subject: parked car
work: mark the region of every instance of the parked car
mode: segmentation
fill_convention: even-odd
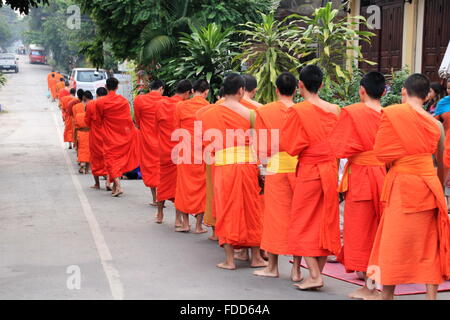
[[[106,80],[109,76],[105,70],[99,70],[92,68],[76,68],[72,70],[70,78],[70,88],[75,88],[76,90],[81,89],[91,91],[95,99],[96,93],[97,88],[106,86]]]
[[[19,71],[18,60],[20,59],[16,58],[14,54],[7,53],[3,53],[1,54],[0,55],[0,70],[5,71],[13,71],[16,73],[20,72]]]

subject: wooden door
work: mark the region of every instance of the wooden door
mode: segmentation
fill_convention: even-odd
[[[423,63],[422,72],[428,76],[433,81],[439,81],[438,70],[441,64],[450,40],[450,0],[425,0],[425,7],[424,31],[423,38]]]

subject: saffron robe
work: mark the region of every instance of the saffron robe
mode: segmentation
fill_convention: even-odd
[[[76,118],[78,113],[83,112],[84,114],[85,110],[85,107],[84,103],[81,102],[76,104],[72,107],[72,114],[74,133],[73,135],[74,139],[75,146],[78,150],[78,128],[76,124]]]
[[[214,208],[216,215],[216,221],[215,230],[221,246],[227,244],[237,247],[260,247],[262,232],[262,212],[260,208],[257,162],[244,159],[237,161],[222,164],[218,162],[218,153],[226,153],[225,149],[238,152],[242,149],[247,150],[250,144],[250,138],[236,139],[227,143],[225,138],[222,144],[214,143],[215,160],[214,175]],[[202,115],[203,128],[204,132],[213,129],[218,130],[226,138],[226,129],[236,130],[240,129],[246,131],[250,129],[250,122],[237,113],[222,105],[214,105]],[[205,142],[206,147],[210,146]]]
[[[177,166],[172,157],[172,152],[177,143],[176,141],[171,141],[172,134],[175,129],[175,122],[174,120],[177,103],[183,100],[180,96],[174,96],[161,102],[156,114],[156,118],[159,146],[158,144],[159,156],[159,183],[157,189],[157,201],[171,200],[175,199],[176,192],[177,170]]]
[[[71,96],[69,96],[67,100],[65,98],[65,102],[62,107],[63,107],[64,115],[64,142],[74,142],[74,130],[72,117],[70,113],[69,112],[69,106],[73,106],[75,104],[79,102],[78,98]]]
[[[365,272],[367,267],[382,211],[380,198],[386,171],[386,165],[375,158],[373,151],[375,139],[381,120],[381,113],[369,108],[362,102],[343,109],[337,124],[330,138],[330,146],[336,158],[349,159],[345,170],[343,182],[340,191],[345,193],[344,226],[344,245],[339,258],[349,272],[356,271]]]
[[[259,134],[258,145],[258,153],[271,158],[267,167],[267,174],[265,180],[263,232],[262,234],[261,249],[274,254],[283,255],[291,255],[288,244],[288,235],[293,194],[295,186],[297,159],[284,153],[279,153],[279,133],[287,119],[288,107],[281,102],[274,102],[257,109],[256,128]],[[261,130],[267,131],[267,141],[264,141]],[[273,150],[272,145],[277,144],[277,150]]]
[[[297,156],[299,160],[295,190],[293,197],[288,239],[289,243],[289,251],[296,256],[319,257],[319,256],[338,255],[341,247],[340,236],[338,188],[338,173],[337,160],[332,154],[329,144],[328,139],[339,118],[335,114],[323,110],[307,101],[304,101],[290,108],[288,112],[288,117],[281,132],[280,151],[285,151],[292,156]]]
[[[90,163],[90,153],[89,138],[90,134],[89,129],[86,123],[85,118],[86,113],[84,104],[82,104],[84,109],[80,111],[76,110],[74,117],[75,121],[75,125],[77,129],[77,147],[78,145],[77,152],[78,162],[83,162]]]
[[[384,109],[374,148],[376,156],[379,160],[391,165],[385,180],[381,198],[384,208],[369,262],[368,275],[382,285],[413,284],[439,284],[450,277],[450,224],[442,186],[433,163],[432,155],[436,152],[440,136],[440,128],[431,116],[420,114],[407,104],[400,104]]]
[[[201,137],[198,139],[200,143],[195,144],[194,128],[194,124],[197,119],[196,112],[210,103],[202,97],[196,96],[189,100],[182,101],[177,104],[174,120],[176,129],[182,129],[189,133],[190,139],[182,138],[182,142],[178,146],[182,145],[184,149],[178,152],[179,157],[186,159],[177,165],[177,178],[175,204],[176,209],[184,213],[196,215],[195,214],[204,213],[205,209],[206,193],[206,185],[205,166],[202,160],[202,148]],[[190,150],[191,155],[184,155],[183,150]],[[201,129],[199,133],[201,136]]]
[[[106,176],[107,172],[105,167],[104,158],[103,135],[104,135],[103,128],[100,123],[98,118],[97,111],[96,100],[92,100],[87,103],[86,108],[85,120],[86,124],[90,129],[89,136],[90,167],[93,175],[96,176]]]
[[[168,99],[158,92],[153,91],[147,94],[136,96],[134,104],[134,115],[136,123],[139,128],[139,134],[141,142],[141,148],[140,152],[141,156],[140,161],[141,171],[144,184],[150,188],[157,188],[159,181],[159,141],[158,136],[156,114],[161,101]]]
[[[138,135],[138,131],[135,126],[132,119],[128,100],[112,91],[107,95],[96,100],[97,113],[99,124],[103,127],[104,133],[104,159],[107,172],[111,181],[122,176],[122,174],[136,169],[139,165],[139,160],[140,140]]]

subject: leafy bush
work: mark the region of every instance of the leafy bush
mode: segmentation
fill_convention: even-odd
[[[389,82],[388,91],[386,95],[382,99],[382,105],[385,107],[395,104],[401,103],[402,99],[401,93],[404,83],[409,76],[410,72],[408,68],[404,68],[404,69],[394,72],[389,76]]]

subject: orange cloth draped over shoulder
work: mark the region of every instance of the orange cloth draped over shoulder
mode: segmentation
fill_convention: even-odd
[[[178,150],[177,180],[176,189],[175,206],[177,210],[187,214],[197,214],[204,213],[205,209],[206,193],[206,184],[205,167],[202,157],[202,144],[201,137],[195,138],[194,128],[194,124],[197,119],[196,112],[210,103],[201,96],[197,96],[190,99],[178,103],[176,109],[174,120],[176,129],[183,129],[186,134],[189,133],[190,138],[184,137],[177,147],[183,148]],[[191,152],[191,154],[184,154],[184,151]],[[197,133],[201,136],[201,131]],[[199,140],[198,144],[195,140]]]
[[[344,228],[344,245],[339,258],[348,272],[359,271],[364,273],[367,269],[370,255],[380,219],[382,210],[380,198],[387,166],[375,157],[373,150],[375,139],[381,120],[381,113],[369,108],[363,102],[343,108],[337,124],[330,138],[330,146],[336,158],[349,160],[345,169],[344,176],[340,189],[341,192],[345,192]]]
[[[96,176],[106,176],[107,174],[104,161],[103,134],[104,136],[103,128],[98,118],[97,111],[96,100],[92,100],[87,103],[86,108],[85,120],[86,124],[90,129],[89,136],[90,167],[93,175]]]
[[[132,119],[128,100],[112,91],[107,95],[96,100],[96,104],[98,120],[104,131],[104,159],[107,172],[111,181],[122,176],[122,174],[136,169],[139,165],[140,140],[138,135],[138,131],[135,126]]]
[[[211,159],[204,159],[205,163],[206,192],[206,197],[204,219],[204,224],[210,226],[215,226],[216,222],[216,216],[214,208],[214,183],[213,185],[214,177],[214,166],[212,163]],[[196,113],[196,117],[198,121],[203,121],[203,114],[215,105],[209,105],[202,108]],[[209,156],[209,153],[205,154]]]
[[[144,184],[150,188],[157,188],[159,181],[159,148],[158,129],[157,125],[156,114],[161,102],[167,99],[158,92],[154,91],[147,94],[136,96],[134,104],[134,113],[135,121],[139,129],[139,134],[141,142],[141,148],[140,152],[141,156],[140,161],[141,171]]]
[[[65,88],[65,84],[62,80],[61,82],[58,78],[56,86],[56,94],[58,99],[59,99],[60,91],[64,89]]]
[[[341,248],[340,237],[339,207],[338,194],[338,173],[337,160],[332,154],[328,139],[339,118],[333,113],[327,112],[307,101],[304,101],[290,108],[288,112],[288,117],[281,132],[281,151],[285,151],[292,156],[297,156],[299,160],[295,190],[293,197],[289,233],[288,237],[289,245],[289,251],[296,256],[318,257],[338,254]]]
[[[450,224],[443,189],[434,166],[432,155],[436,152],[440,136],[440,128],[431,116],[421,114],[407,104],[400,104],[384,109],[374,148],[377,159],[391,165],[385,180],[381,200],[385,205],[369,262],[368,275],[383,285],[414,284],[439,284],[450,277]]]
[[[77,114],[81,112],[85,113],[85,107],[84,103],[81,102],[76,104],[72,107],[72,114],[74,133],[73,132],[74,141],[75,145],[78,150],[78,128],[76,124],[76,122]]]
[[[59,107],[62,108],[62,103],[61,101],[64,97],[69,96],[70,96],[70,91],[64,88],[59,91],[58,101],[59,99]]]
[[[263,128],[267,133],[267,143],[261,133],[258,140],[258,153],[271,158],[269,159],[267,173],[265,180],[265,190],[264,197],[265,203],[261,249],[265,250],[271,253],[281,255],[291,255],[288,244],[288,235],[293,194],[295,186],[297,159],[285,153],[279,153],[279,133],[287,118],[288,108],[283,102],[274,102],[257,109],[256,128],[259,134]],[[274,149],[273,144],[277,145]],[[275,137],[272,133],[276,133]]]
[[[227,244],[237,247],[260,247],[262,231],[262,215],[259,198],[258,170],[256,160],[251,158],[249,147],[250,141],[249,137],[227,142],[225,138],[220,142],[214,138],[211,144],[205,143],[206,147],[205,152],[215,151],[214,183],[214,207],[216,215],[216,221],[215,230],[221,246]],[[236,130],[240,129],[246,131],[250,129],[250,121],[226,107],[221,105],[213,105],[210,110],[205,111],[202,116],[204,132],[211,129],[221,133],[221,137],[226,137],[226,129]]]
[[[90,163],[90,151],[89,140],[90,132],[85,120],[86,108],[84,104],[81,104],[83,108],[81,111],[76,110],[77,105],[74,107],[75,115],[75,125],[77,129],[77,134],[78,146],[77,150],[78,162],[85,162]]]
[[[56,73],[54,72],[49,73],[47,76],[47,81],[49,91],[50,89],[50,82],[51,84],[50,80],[53,78],[52,75],[55,75],[56,78]]]
[[[157,189],[157,201],[171,200],[175,199],[176,192],[177,170],[177,166],[172,159],[172,152],[178,142],[174,141],[171,141],[172,134],[175,129],[175,114],[177,103],[183,100],[180,96],[174,96],[161,102],[156,113],[156,119],[158,135],[159,165],[159,183]]]

